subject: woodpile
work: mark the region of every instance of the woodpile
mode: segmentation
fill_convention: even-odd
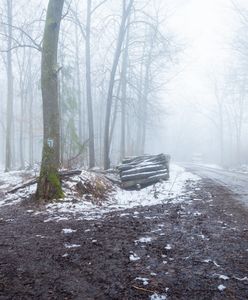
[[[117,167],[120,176],[121,182],[122,187],[126,189],[139,188],[145,187],[156,183],[160,181],[167,180],[169,179],[169,169],[170,155],[160,154],[158,155],[147,155],[125,158],[122,162],[122,164]]]

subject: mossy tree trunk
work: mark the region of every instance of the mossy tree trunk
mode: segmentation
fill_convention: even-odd
[[[60,179],[58,173],[60,162],[60,119],[58,95],[58,74],[57,59],[58,43],[61,19],[63,10],[64,0],[49,0],[47,12],[43,42],[42,54],[41,73],[42,101],[43,99],[43,139],[44,137],[43,146],[42,161],[39,180],[38,183],[36,195],[37,199],[45,199],[43,200],[57,199],[63,197]]]

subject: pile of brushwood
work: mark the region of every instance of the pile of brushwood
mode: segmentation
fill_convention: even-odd
[[[170,155],[160,154],[158,155],[147,155],[132,157],[130,157],[123,159],[122,164],[117,167],[121,180],[121,184],[124,189],[137,189],[145,187],[156,183],[162,181],[169,179],[169,171]]]
[[[89,201],[90,201],[94,204],[98,205],[102,205],[102,203],[110,199],[112,193],[114,190],[114,186],[110,180],[105,176],[104,175],[86,171],[82,171],[82,173],[78,177],[76,185],[76,189],[80,197],[85,197],[83,198]]]

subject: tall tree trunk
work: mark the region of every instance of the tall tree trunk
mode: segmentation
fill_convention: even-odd
[[[12,54],[11,50],[12,44],[12,0],[7,0],[7,10],[8,26],[7,30],[8,34],[8,42],[7,40],[9,50],[7,53],[7,117],[6,136],[5,169],[6,173],[7,172],[11,169],[13,161],[12,162],[13,156],[12,158],[13,150],[12,146],[13,124],[13,81],[12,60]]]
[[[116,98],[116,99],[112,116],[112,120],[110,128],[109,140],[110,148],[112,143],[112,142],[114,134],[114,133],[116,122],[118,111],[118,99],[120,98],[121,86],[121,81],[120,79],[119,84],[117,89]]]
[[[21,170],[24,169],[24,156],[23,149],[24,133],[23,135],[24,127],[23,129],[24,122],[23,117],[24,119],[24,91],[22,86],[20,91],[21,95],[21,108],[20,129],[19,143],[20,159],[20,168]],[[25,84],[24,83],[21,79],[21,84]]]
[[[110,159],[109,155],[110,149],[109,137],[110,125],[110,121],[112,105],[113,91],[114,89],[115,77],[119,61],[121,53],[121,51],[126,32],[127,20],[130,14],[132,5],[133,5],[134,0],[130,0],[127,6],[125,0],[123,2],[123,8],[121,24],[120,25],[116,48],[113,62],[110,77],[108,92],[107,96],[106,109],[105,117],[104,140],[104,169],[108,169],[110,166]]]
[[[31,56],[30,54],[30,59],[28,71],[29,85],[28,83],[29,89],[29,126],[28,130],[29,134],[29,168],[32,168],[34,163],[33,146],[34,142],[33,133],[33,99],[34,93],[33,88],[31,64]]]
[[[87,101],[88,119],[89,141],[89,168],[93,168],[95,165],[95,152],[94,133],[94,121],[93,117],[92,98],[92,94],[91,73],[91,48],[90,44],[91,36],[91,6],[92,2],[91,0],[87,0],[87,16],[86,31],[85,44],[86,66],[86,85]]]
[[[59,103],[60,123],[60,157],[61,165],[64,166],[65,160],[65,151],[66,147],[65,138],[65,130],[63,110],[64,99],[65,91],[65,77],[64,72],[65,72],[62,68],[62,70],[59,77],[58,75],[58,92]],[[63,40],[63,36],[62,34],[60,46],[59,50],[60,50],[61,65],[64,66],[64,54],[63,50],[64,46]]]
[[[61,198],[63,195],[60,179],[58,173],[60,162],[60,117],[58,96],[57,59],[58,43],[61,19],[63,10],[64,0],[49,0],[47,12],[45,28],[43,40],[41,74],[41,85],[42,89],[44,138],[43,145],[42,161],[39,180],[36,195],[37,199],[45,199],[45,200]]]
[[[127,29],[126,41],[125,48],[123,52],[122,66],[121,83],[122,88],[121,105],[121,134],[120,153],[120,160],[121,160],[125,157],[126,153],[126,112],[127,92],[127,77],[128,61],[128,57],[129,37],[129,26]]]
[[[136,142],[135,149],[135,155],[141,155],[141,144],[142,126],[142,119],[141,110],[139,110],[139,112],[137,122]],[[138,107],[142,107],[143,103],[144,85],[144,80],[143,76],[144,70],[143,72],[144,66],[144,62],[142,61],[140,66],[140,70],[139,74],[140,78],[139,77],[138,92]],[[143,53],[143,61],[144,59],[145,53]]]
[[[82,145],[83,143],[83,139],[82,128],[83,130],[82,121],[82,106],[81,87],[80,75],[79,54],[79,45],[78,32],[78,28],[76,24],[75,26],[75,38],[76,42],[75,49],[75,62],[77,87],[77,92],[78,110],[78,125],[79,141]]]
[[[18,52],[16,56],[18,66],[18,70],[20,75],[19,82],[19,87],[21,104],[20,111],[20,126],[19,145],[19,150],[20,166],[20,170],[24,169],[24,150],[23,152],[24,144],[24,114],[25,116],[24,109],[24,99],[26,99],[25,86],[25,79],[27,75],[26,73],[25,66],[27,63],[25,59],[26,55],[25,54],[26,52],[24,47],[21,60],[19,59]],[[30,65],[29,63],[28,66]]]
[[[151,33],[155,29],[153,28],[151,29],[149,45],[149,50],[147,60],[145,66],[144,88],[143,95],[143,101],[141,109],[142,116],[141,117],[142,126],[141,143],[140,153],[142,156],[145,152],[146,137],[147,131],[147,126],[148,112],[147,114],[148,107],[148,103],[150,84],[150,75],[152,64],[152,57],[154,44],[156,39],[157,31],[157,26],[154,33]]]
[[[222,167],[224,164],[224,127],[223,112],[223,108],[221,102],[219,105],[219,137],[220,141],[219,139],[220,147],[220,163]]]
[[[150,79],[149,81],[149,77],[151,62],[151,58],[149,54],[149,58],[146,67],[144,83],[144,96],[142,105],[141,109],[142,113],[142,126],[141,145],[141,150],[140,148],[141,153],[139,154],[143,155],[145,152],[146,133],[147,121],[147,112],[148,100],[149,86]],[[151,50],[152,52],[152,49]]]

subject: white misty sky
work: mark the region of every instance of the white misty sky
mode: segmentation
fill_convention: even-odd
[[[194,107],[194,103],[199,103],[205,107],[210,103],[214,101],[213,87],[211,77],[217,77],[223,75],[230,62],[231,42],[235,32],[239,25],[237,21],[237,17],[233,10],[231,0],[171,0],[171,10],[173,13],[169,20],[170,31],[176,34],[178,40],[186,44],[186,48],[179,62],[179,75],[169,84],[168,89],[164,96],[164,101],[169,108],[170,115],[165,118],[165,126],[161,129],[160,136],[166,135],[164,139],[160,139],[163,143],[163,151],[167,151],[179,158],[182,150],[189,153],[196,151],[203,151],[200,147],[213,144],[211,139],[216,139],[215,133],[210,134],[212,130],[209,121],[199,114]]]
[[[189,97],[193,101],[192,97],[200,94],[204,96],[208,92],[212,92],[207,89],[209,88],[208,77],[213,73],[217,73],[223,71],[229,58],[230,50],[230,44],[234,31],[234,16],[230,0],[184,0],[175,8],[174,13],[170,21],[171,30],[175,31],[178,36],[186,43],[186,49],[180,64],[182,69],[181,73],[173,83],[173,93],[176,98],[185,98]]]

